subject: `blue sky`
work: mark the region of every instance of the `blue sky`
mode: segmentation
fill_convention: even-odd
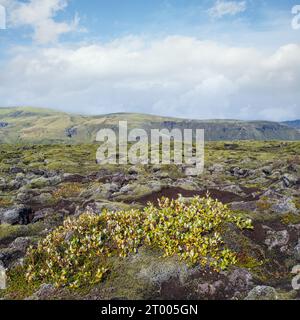
[[[243,31],[253,32],[266,31],[271,31],[275,28],[289,30],[289,38],[299,42],[299,32],[294,32],[290,29],[291,13],[291,8],[296,4],[296,0],[263,1],[251,0],[246,1],[246,10],[234,15],[225,15],[218,19],[212,18],[208,12],[217,1],[207,0],[153,0],[149,1],[143,0],[69,0],[67,6],[55,15],[55,21],[71,21],[77,13],[80,17],[80,25],[86,29],[86,33],[74,33],[61,36],[60,41],[100,40],[107,41],[128,35],[147,35],[153,37],[177,34],[214,39],[221,39],[226,36],[227,41],[247,43],[247,39],[243,39]],[[1,42],[3,46],[8,43],[17,44],[30,44],[31,27],[23,26],[16,28],[11,27],[1,34]],[[285,42],[284,38],[271,39],[270,43]],[[20,0],[16,2],[27,3],[31,0]],[[4,3],[10,1],[4,0],[0,1]],[[234,1],[240,3],[245,1]],[[238,40],[235,35],[239,35]],[[251,43],[255,45],[255,40]],[[45,0],[37,0],[42,2]]]
[[[293,17],[291,10],[298,2],[293,1],[223,0],[88,0],[0,0],[7,12],[7,29],[0,32],[0,106],[28,105],[47,107],[82,113],[142,112],[184,117],[211,118],[230,118],[280,120],[300,118],[300,29],[293,29],[291,25]]]

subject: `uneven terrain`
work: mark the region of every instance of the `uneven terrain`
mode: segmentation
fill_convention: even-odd
[[[163,166],[100,166],[95,160],[97,146],[93,144],[24,145],[0,145],[0,265],[5,268],[8,278],[8,288],[0,291],[0,297],[7,299],[178,299],[300,299],[299,291],[293,289],[292,281],[296,274],[290,273],[300,262],[300,142],[269,142],[241,141],[235,142],[208,142],[205,149],[205,172],[199,177],[189,177],[184,174],[186,167],[173,165]],[[198,195],[204,198],[208,192],[212,198],[220,200],[235,212],[253,221],[254,229],[246,231],[230,228],[225,233],[226,244],[238,254],[238,265],[219,273],[196,265],[192,267],[174,257],[163,258],[159,249],[140,247],[137,254],[112,261],[112,269],[101,283],[74,290],[54,287],[51,283],[27,283],[25,277],[24,256],[29,246],[34,245],[70,216],[78,216],[85,212],[100,214],[105,208],[111,211],[134,208],[142,208],[150,201],[157,205],[157,199],[163,196],[176,199],[179,194],[187,198]]]

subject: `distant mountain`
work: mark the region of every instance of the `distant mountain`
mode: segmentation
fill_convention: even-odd
[[[293,120],[295,121],[291,121],[281,122],[284,124],[292,128],[299,129],[300,131],[300,120]]]
[[[140,114],[130,114],[124,113],[94,116],[87,116],[72,114],[46,109],[29,108],[26,107],[22,108],[0,108],[0,143],[87,143],[94,142],[98,131],[102,128],[106,128],[117,129],[119,120],[127,120],[130,128],[143,128],[148,132],[152,129],[172,128],[191,129],[205,129],[206,141],[261,140],[289,140],[293,141],[300,140],[300,133],[297,129],[292,128],[287,125],[274,122],[260,121],[216,120],[194,120],[171,118]]]

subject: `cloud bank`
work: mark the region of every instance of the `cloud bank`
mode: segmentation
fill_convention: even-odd
[[[234,47],[186,36],[169,36],[161,39],[149,40],[139,37],[128,37],[115,40],[107,43],[69,47],[59,45],[48,48],[15,48],[11,54],[11,58],[2,66],[0,76],[0,100],[2,105],[24,105],[54,107],[59,107],[65,110],[85,113],[138,112],[197,118],[229,118],[283,120],[300,117],[300,45],[290,44],[268,53],[255,48]]]

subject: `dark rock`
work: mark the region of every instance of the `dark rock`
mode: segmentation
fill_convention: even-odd
[[[128,173],[131,175],[135,175],[139,174],[139,170],[140,171],[137,167],[131,167],[130,169],[129,167]]]
[[[4,266],[5,268],[10,269],[14,267],[19,262],[17,262],[21,257],[22,259],[24,255],[21,251],[10,248],[5,248],[7,249],[0,249],[0,260]]]
[[[16,239],[9,245],[9,248],[15,251],[18,251],[24,254],[25,254],[29,246],[30,246],[31,240],[29,237],[20,237]]]
[[[220,280],[219,280],[212,283],[207,283],[209,282],[199,284],[197,290],[197,292],[201,298],[211,299],[215,297],[221,289],[224,289],[224,283]]]
[[[0,128],[4,128],[8,126],[9,124],[6,122],[4,122],[0,121]]]
[[[35,175],[40,176],[46,175],[45,174],[46,172],[44,170],[38,169],[32,169],[29,171]]]
[[[0,220],[2,224],[8,224],[13,225],[17,224],[26,225],[30,223],[33,215],[33,212],[31,208],[23,206],[18,206],[8,209],[2,209],[2,213],[0,210]]]
[[[39,221],[42,221],[49,216],[53,215],[54,211],[54,210],[50,208],[47,208],[40,210],[34,213],[34,217],[33,218],[32,223],[35,223]]]
[[[63,181],[66,182],[77,183],[81,183],[89,180],[85,177],[81,175],[77,174],[71,174],[65,173],[63,176]]]
[[[295,164],[290,164],[287,168],[288,171],[291,172],[297,173],[298,169],[299,169],[299,165]]]
[[[20,222],[20,224],[25,225],[29,224],[31,222],[33,215],[33,211],[32,209],[28,207],[23,207],[25,208],[21,208],[19,212]]]
[[[270,176],[272,173],[272,167],[268,167],[270,166],[262,168],[262,171],[265,175]]]
[[[24,173],[24,170],[22,168],[18,167],[13,167],[10,169],[10,173],[13,174]]]
[[[230,173],[234,176],[238,178],[245,178],[249,176],[250,174],[250,170],[246,169],[242,169],[238,167],[235,167],[230,169]]]
[[[239,145],[237,144],[229,143],[225,143],[224,146],[225,149],[229,150],[233,150],[238,149]]]
[[[294,175],[290,174],[285,174],[282,179],[283,182],[285,187],[289,188],[290,187],[297,185],[298,179],[298,177]]]
[[[77,135],[78,133],[77,128],[67,128],[65,131],[66,136],[70,138],[71,138]]]
[[[160,165],[154,165],[152,168],[152,170],[154,173],[159,172],[162,168],[162,166]]]

